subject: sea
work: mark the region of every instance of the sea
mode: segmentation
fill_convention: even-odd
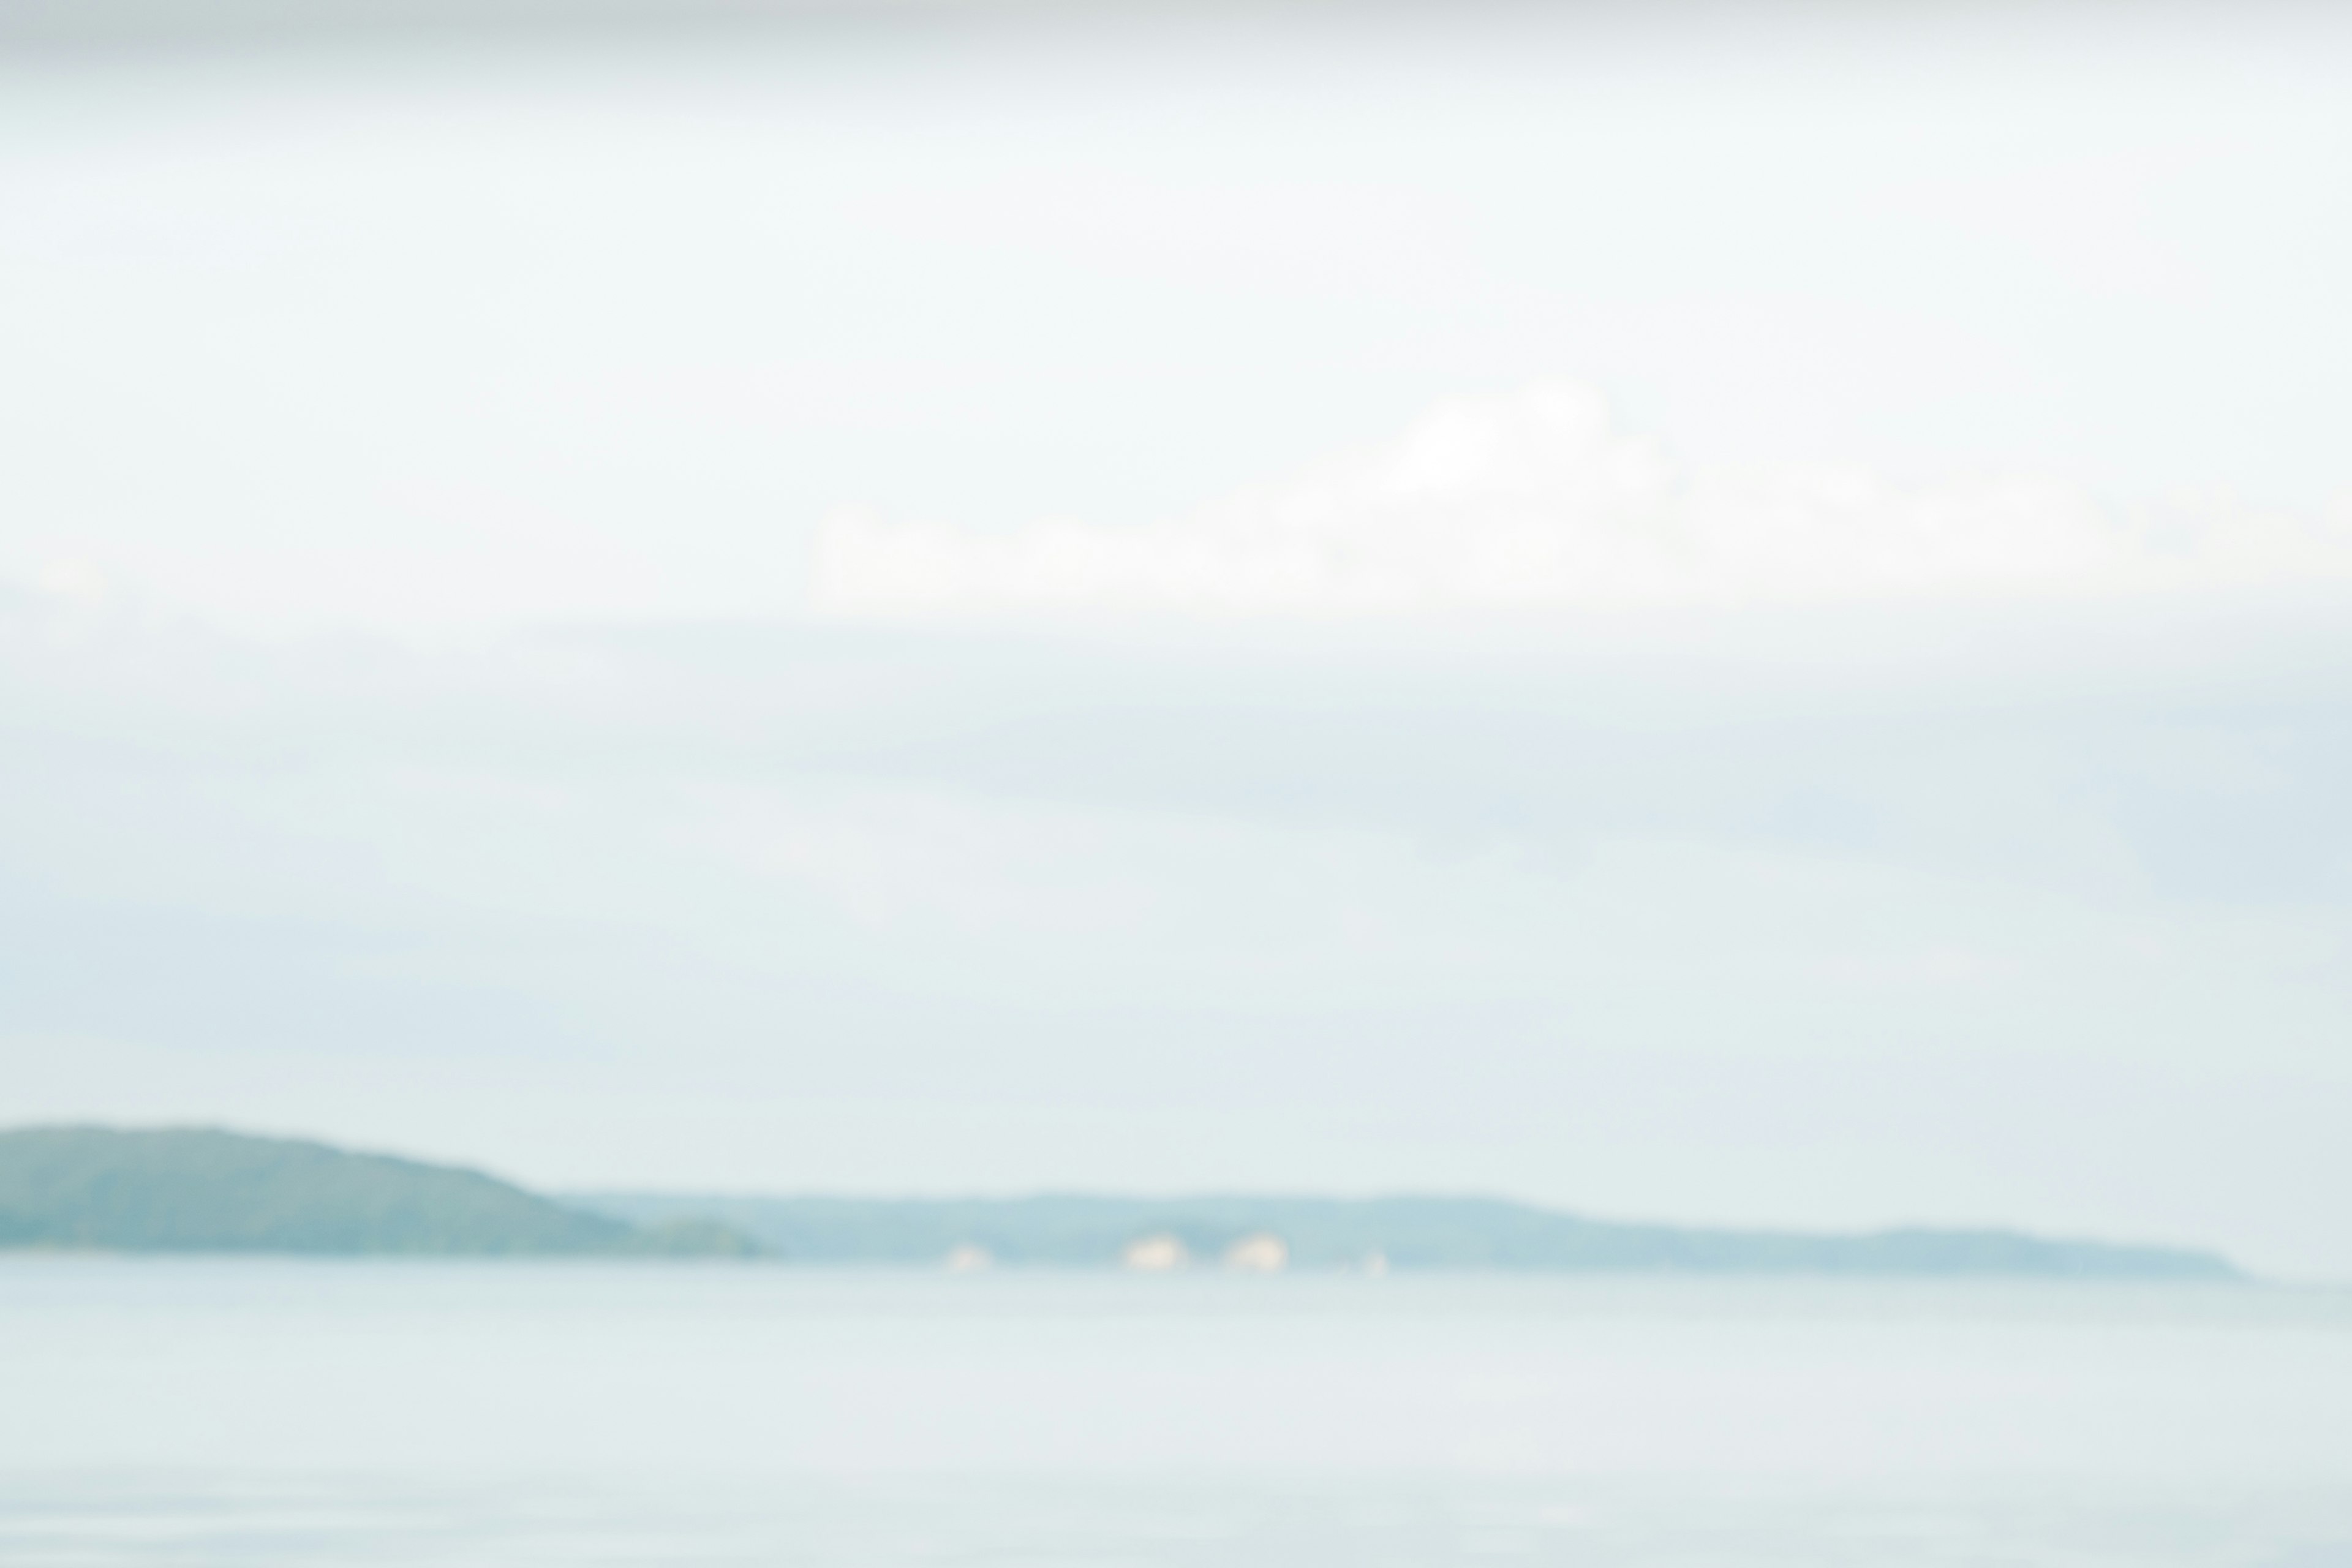
[[[0,1561],[16,1568],[147,1564],[1118,1565],[1122,1568],[1307,1568],[1526,1563],[1606,1565],[2225,1565],[2352,1568],[2352,1290],[2267,1286],[1507,1276],[855,1272],[759,1265],[20,1258],[0,1260]]]

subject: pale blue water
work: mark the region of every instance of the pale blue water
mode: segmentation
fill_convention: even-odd
[[[2352,1568],[2352,1295],[2290,1289],[1472,1278],[1271,1279],[843,1274],[769,1268],[20,1259],[0,1261],[0,1561],[13,1564],[370,1563],[1202,1564],[2215,1564]]]

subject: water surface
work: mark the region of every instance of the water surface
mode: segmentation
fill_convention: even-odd
[[[1603,1564],[2208,1564],[2352,1568],[2352,1294],[2243,1287],[1470,1277],[1278,1278],[865,1274],[746,1266],[14,1258],[0,1268],[0,1560],[14,1563],[672,1563],[1420,1564],[1486,1560]]]

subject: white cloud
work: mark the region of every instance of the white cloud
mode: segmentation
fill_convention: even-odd
[[[2352,530],[2236,510],[2125,518],[2064,485],[2019,480],[1907,491],[1856,471],[1791,468],[1744,475],[1681,475],[1654,443],[1617,429],[1600,395],[1576,384],[1543,384],[1514,395],[1440,405],[1388,445],[1328,460],[1286,481],[1244,491],[1179,521],[1126,528],[1045,521],[1008,534],[841,515],[820,530],[813,583],[818,609],[845,618],[918,618],[1019,614],[1328,616],[1843,603],[1985,597],[2158,595],[2321,580],[2352,582]]]

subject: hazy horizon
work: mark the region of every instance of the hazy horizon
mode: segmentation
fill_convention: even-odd
[[[2315,7],[1714,12],[1222,6],[1212,14],[769,12],[763,24],[59,43],[22,6],[0,35],[0,1121],[216,1122],[482,1166],[541,1190],[1489,1192],[1595,1215],[1801,1230],[1970,1224],[2216,1247],[2263,1275],[2352,1279],[2352,311],[2350,23]]]

